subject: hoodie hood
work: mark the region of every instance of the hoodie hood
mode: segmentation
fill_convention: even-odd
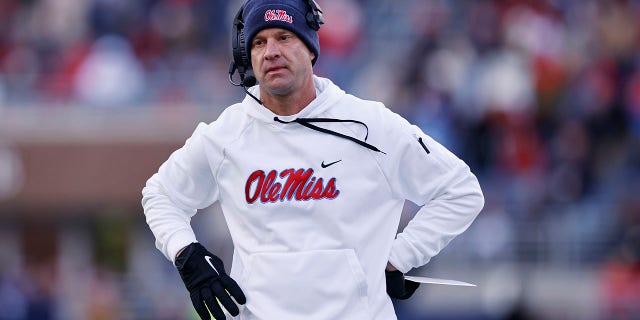
[[[316,98],[312,101],[306,107],[296,114],[288,116],[281,116],[274,113],[264,106],[259,104],[247,94],[241,103],[250,116],[260,121],[280,126],[283,125],[274,121],[274,116],[286,121],[291,121],[297,118],[310,118],[318,116],[328,109],[344,96],[345,92],[336,85],[329,79],[320,77],[313,75],[314,83],[316,91]],[[259,98],[259,84],[248,89],[250,93]]]

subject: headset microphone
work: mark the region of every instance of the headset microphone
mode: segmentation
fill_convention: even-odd
[[[251,75],[247,75],[243,81],[241,82],[244,87],[251,87],[257,84],[257,81],[256,77]]]
[[[229,67],[229,82],[235,86],[253,87],[252,86],[256,85],[257,81],[257,79],[253,75],[242,73],[239,72],[240,78],[240,82],[238,83],[233,81],[233,76],[236,72],[237,68],[235,61],[231,61]]]
[[[247,87],[252,87],[257,83],[257,79],[252,75],[247,75],[244,73],[239,72],[240,76],[240,81],[241,82],[237,83],[233,81],[233,74],[236,72],[237,68],[235,61],[231,61],[229,67],[229,80],[231,84],[235,86],[239,86],[243,88],[245,92],[260,104],[262,105],[262,102],[256,97],[247,90]]]

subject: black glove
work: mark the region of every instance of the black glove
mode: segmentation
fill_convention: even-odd
[[[388,295],[392,298],[403,300],[410,298],[416,290],[419,287],[420,283],[405,279],[404,274],[400,271],[396,270],[392,271],[385,270],[386,282],[386,286]]]
[[[208,251],[199,243],[191,243],[177,256],[175,264],[186,287],[189,292],[194,307],[202,320],[211,320],[209,310],[215,319],[225,319],[224,314],[218,303],[218,300],[231,315],[236,316],[239,314],[239,309],[235,302],[231,299],[231,295],[237,303],[242,304],[246,303],[246,297],[236,282],[226,274],[223,263],[219,258]]]

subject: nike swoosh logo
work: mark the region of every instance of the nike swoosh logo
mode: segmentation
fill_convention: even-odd
[[[343,160],[341,160],[342,159],[326,164],[325,165],[324,161],[322,161],[321,166],[322,168],[326,168]]]
[[[216,268],[214,267],[211,261],[212,258],[210,256],[206,256],[204,257],[206,261],[213,269],[219,276],[220,274]]]

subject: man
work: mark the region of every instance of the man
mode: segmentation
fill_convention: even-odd
[[[177,267],[200,317],[210,320],[209,311],[217,319],[224,318],[223,309],[240,319],[396,319],[390,297],[406,299],[415,291],[417,284],[404,280],[403,273],[425,264],[453,238],[468,228],[483,206],[484,200],[477,180],[465,163],[420,130],[378,102],[362,100],[344,92],[329,80],[315,76],[312,67],[320,55],[317,28],[322,21],[316,2],[299,0],[247,0],[238,15],[234,52],[238,70],[252,68],[259,85],[246,89],[248,94],[242,102],[229,107],[211,124],[200,124],[182,148],[174,152],[145,185],[142,201],[147,221],[156,238],[156,245]],[[198,243],[189,222],[198,209],[208,207],[218,200],[235,245],[230,275],[226,274],[222,261]],[[423,206],[401,234],[396,235],[405,199]],[[248,75],[241,72],[243,87],[252,85]],[[250,66],[242,66],[243,60],[250,61]]]

